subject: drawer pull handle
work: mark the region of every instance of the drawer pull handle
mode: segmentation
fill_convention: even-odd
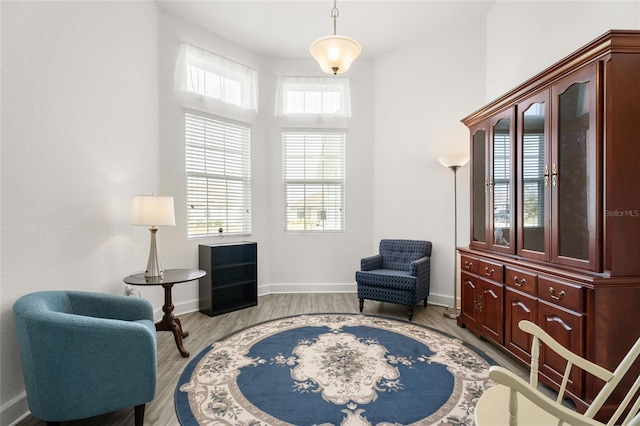
[[[519,281],[517,276],[514,276],[514,285],[518,286],[519,287],[523,287],[526,283],[526,278],[523,278]]]
[[[471,269],[472,265],[473,267],[473,262],[465,261],[464,266],[467,269]]]
[[[488,269],[490,268],[486,267],[484,269],[485,273],[487,276],[491,276],[493,275],[495,271],[494,268]]]
[[[555,290],[553,287],[549,287],[549,291],[551,298],[558,300],[562,299],[566,294],[563,290],[559,292],[557,296],[555,294]]]

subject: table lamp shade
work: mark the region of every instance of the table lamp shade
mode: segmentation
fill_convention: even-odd
[[[145,195],[133,196],[130,220],[130,225],[163,226],[175,226],[175,218],[173,196]]]

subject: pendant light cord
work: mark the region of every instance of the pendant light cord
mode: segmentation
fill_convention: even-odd
[[[339,11],[336,5],[337,1],[338,0],[334,0],[334,5],[331,11],[331,16],[333,19],[333,23],[334,29],[333,34],[335,37],[336,33],[337,21],[337,17],[339,17]]]

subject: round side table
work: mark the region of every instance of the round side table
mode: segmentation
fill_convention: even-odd
[[[173,315],[174,306],[172,302],[172,287],[175,284],[196,280],[205,276],[207,272],[197,269],[167,269],[162,276],[152,277],[145,277],[143,272],[132,274],[124,278],[125,284],[144,286],[161,285],[164,289],[164,304],[162,309],[164,313],[163,318],[155,324],[156,331],[170,331],[173,333],[177,348],[183,357],[189,357],[189,352],[184,349],[182,339],[187,337],[189,333],[183,331],[180,320]]]

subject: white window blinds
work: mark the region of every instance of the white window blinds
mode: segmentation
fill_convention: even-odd
[[[347,118],[351,116],[350,90],[348,78],[332,77],[328,78],[320,77],[279,77],[277,86],[275,116],[290,117],[303,117],[313,115],[321,115],[326,117]]]
[[[193,112],[185,112],[187,188],[187,214],[188,236],[193,237],[223,234],[251,234],[251,213],[250,148],[251,131],[249,127],[231,123]]]
[[[283,132],[283,168],[285,207],[285,231],[334,232],[344,231],[344,202],[345,170],[344,165],[345,133],[335,132],[294,132]]]

